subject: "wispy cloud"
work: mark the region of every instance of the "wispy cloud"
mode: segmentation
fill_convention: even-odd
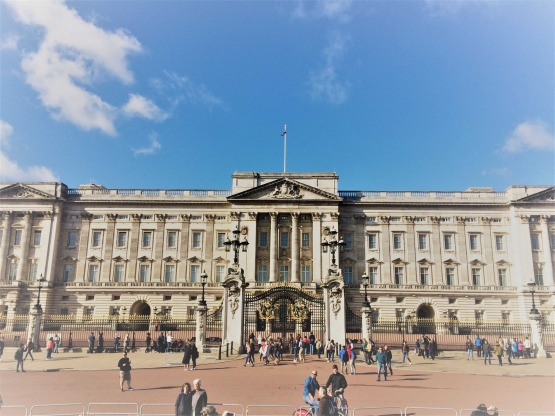
[[[326,18],[343,23],[349,21],[352,17],[351,7],[353,2],[350,0],[333,0],[315,1],[306,2],[301,0],[297,2],[296,6],[293,12],[293,17],[301,19],[312,18]]]
[[[497,5],[501,2],[497,0],[475,0],[471,1],[467,0],[425,0],[424,5],[426,12],[430,15],[435,17],[448,16],[455,16],[460,13],[464,9],[469,9],[473,11],[486,7]]]
[[[5,50],[17,50],[18,48],[18,44],[20,37],[12,34],[13,35],[8,35],[2,38],[1,42],[0,43],[0,49]]]
[[[32,166],[25,169],[20,167],[15,161],[10,160],[3,150],[0,153],[0,179],[8,181],[58,181],[58,179],[54,173],[49,169],[43,166]],[[13,127],[8,123],[0,120],[0,143],[3,149],[9,146],[8,138],[13,134]]]
[[[135,156],[140,155],[152,155],[156,153],[162,146],[158,140],[159,136],[157,133],[153,132],[152,131],[149,135],[150,145],[151,146],[137,149],[133,149],[133,152]]]
[[[495,168],[483,169],[482,171],[482,175],[487,176],[495,176],[506,177],[510,175],[510,171],[507,167],[503,167],[501,168]]]
[[[311,74],[310,79],[310,91],[311,95],[314,100],[324,100],[331,104],[340,104],[347,100],[350,84],[348,81],[341,81],[338,77],[337,72],[338,64],[342,57],[345,49],[346,41],[349,39],[337,33],[331,37],[327,46],[324,50],[325,64],[323,68]]]
[[[138,116],[146,118],[150,120],[159,121],[163,121],[169,117],[169,113],[162,110],[158,107],[150,100],[140,95],[134,94],[130,94],[129,100],[122,108],[123,113],[130,117]]]
[[[538,119],[537,120],[524,122],[518,125],[506,140],[503,149],[506,153],[516,153],[528,150],[553,150],[555,146],[555,137],[549,130],[548,124]]]

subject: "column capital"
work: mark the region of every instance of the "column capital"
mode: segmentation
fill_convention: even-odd
[[[81,217],[86,220],[90,222],[91,220],[92,222],[93,214],[88,213],[84,213],[80,215],[82,216]]]
[[[542,224],[546,224],[550,221],[548,220],[552,217],[549,215],[541,215],[540,218],[540,223]]]
[[[167,218],[167,214],[155,214],[155,217],[158,222],[165,222]]]
[[[250,220],[254,220],[257,219],[258,213],[256,212],[249,212],[248,215]]]
[[[272,221],[275,221],[277,219],[278,213],[276,212],[270,212],[269,214]]]
[[[296,220],[294,221],[298,220],[299,214],[299,212],[291,212],[291,214],[292,220]]]
[[[233,220],[239,220],[241,217],[241,213],[239,212],[230,212],[230,218]]]
[[[410,216],[405,216],[404,219],[410,224],[414,224],[416,217]]]
[[[131,218],[133,222],[140,222],[142,218],[142,214],[131,214]]]
[[[457,216],[456,215],[455,220],[457,223],[458,224],[465,225],[466,223],[466,219],[465,217]]]
[[[521,223],[526,224],[530,223],[530,216],[528,215],[520,215],[519,218],[521,219]]]
[[[24,211],[23,214],[23,220],[27,221],[31,219],[32,217],[32,212],[30,211]]]
[[[381,223],[384,224],[389,224],[389,223],[391,219],[391,217],[389,216],[380,216],[379,218]]]
[[[320,221],[322,216],[322,213],[318,212],[313,212],[312,214],[311,212],[312,218],[312,219],[316,221]]]
[[[181,218],[183,222],[190,222],[191,216],[192,215],[186,214],[181,214]]]
[[[53,212],[51,211],[45,211],[44,213],[43,211],[44,218],[49,219],[51,219],[53,216]]]
[[[330,213],[330,215],[332,219],[332,220],[337,221],[340,215],[338,212],[334,212]]]
[[[106,215],[108,219],[108,221],[113,222],[115,222],[117,220],[118,214],[115,214],[111,213]]]
[[[204,216],[206,221],[209,222],[215,222],[216,218],[216,215],[211,214],[207,214]]]
[[[481,217],[481,220],[484,225],[490,225],[492,220],[492,218],[490,217]]]

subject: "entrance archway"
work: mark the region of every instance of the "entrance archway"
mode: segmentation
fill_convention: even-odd
[[[435,318],[435,312],[432,306],[428,304],[423,304],[418,307],[417,312],[417,318],[420,319],[427,319],[431,320]]]
[[[147,302],[143,301],[139,301],[135,303],[131,307],[130,311],[130,315],[134,315],[149,316],[151,315],[151,310],[150,306]]]
[[[433,307],[429,304],[421,304],[417,309],[416,314],[417,318],[417,322],[418,332],[424,334],[436,334],[435,319],[435,311]]]

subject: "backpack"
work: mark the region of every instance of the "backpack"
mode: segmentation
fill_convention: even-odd
[[[329,408],[330,412],[330,415],[338,415],[338,410],[337,406],[335,402],[336,401],[331,398],[328,399],[330,400],[328,400],[330,404]]]
[[[20,349],[19,349],[15,352],[14,357],[14,358],[17,362],[18,361],[23,359],[23,351]]]

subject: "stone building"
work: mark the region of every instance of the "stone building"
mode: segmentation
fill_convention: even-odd
[[[46,315],[105,316],[116,314],[152,315],[161,312],[174,316],[193,315],[201,292],[200,275],[207,273],[206,299],[210,308],[220,304],[224,295],[222,283],[233,260],[233,253],[226,252],[224,243],[236,226],[249,243],[245,252],[239,252],[239,261],[250,291],[259,291],[283,280],[314,294],[321,293],[331,262],[331,253],[322,253],[321,244],[334,229],[345,243],[345,251],[336,255],[345,285],[345,301],[354,310],[359,310],[365,296],[360,277],[365,273],[369,276],[368,294],[375,319],[414,316],[428,318],[455,317],[459,319],[524,320],[532,304],[527,282],[536,280],[536,303],[541,313],[553,320],[555,301],[553,264],[555,244],[554,186],[512,186],[499,193],[490,188],[470,188],[463,192],[341,191],[336,173],[271,173],[237,172],[232,175],[232,190],[176,190],[108,189],[99,185],[86,185],[72,190],[62,183],[0,183],[0,305],[5,315],[26,314],[36,301],[39,276],[46,277],[41,299]]]

